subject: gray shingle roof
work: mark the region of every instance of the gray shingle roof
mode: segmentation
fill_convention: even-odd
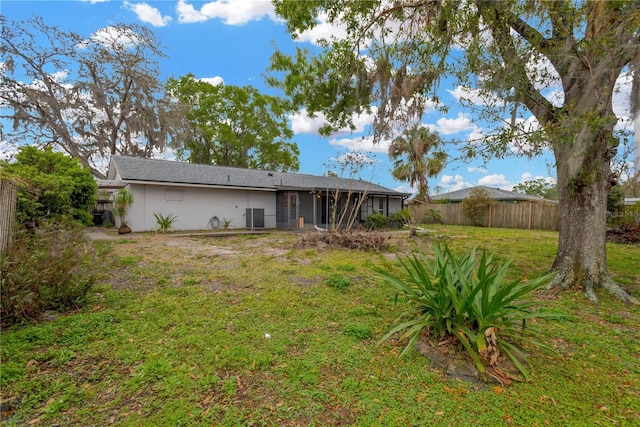
[[[471,191],[476,188],[480,188],[486,190],[489,196],[494,199],[502,201],[532,201],[541,202],[545,201],[552,202],[543,198],[523,194],[484,186],[473,187],[464,189],[442,194],[431,196],[432,200],[449,200],[455,202],[461,201],[469,196]]]
[[[148,182],[239,187],[276,190],[281,189],[322,190],[339,188],[357,191],[366,191],[373,194],[400,196],[407,196],[408,194],[395,191],[367,181],[343,179],[332,177],[292,173],[275,172],[220,166],[195,164],[182,162],[121,156],[112,156],[109,179],[115,179],[116,170],[123,181],[143,181]]]

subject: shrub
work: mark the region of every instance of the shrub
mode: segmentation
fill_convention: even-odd
[[[427,224],[435,224],[433,223],[443,224],[442,216],[441,212],[438,211],[434,209],[429,209],[427,213],[424,215],[423,222]]]
[[[389,218],[383,214],[375,212],[369,215],[364,218],[365,227],[371,230],[374,230],[382,228],[388,225],[389,221]]]
[[[441,198],[443,199],[433,200],[432,199],[432,203],[435,204],[451,204],[451,200],[448,198]]]
[[[615,216],[624,210],[624,193],[622,187],[618,185],[613,185],[608,193],[607,202],[607,217]]]
[[[462,206],[463,214],[472,221],[474,225],[481,225],[481,219],[482,217],[491,205],[495,204],[495,199],[491,198],[488,192],[483,188],[474,188],[470,190],[469,196],[462,201]]]
[[[640,227],[640,202],[638,202],[633,205],[629,206],[622,206],[617,212],[613,212],[607,211],[607,225],[612,226],[626,225],[631,226]]]
[[[53,152],[51,148],[41,150],[33,146],[23,146],[15,156],[16,161],[12,163],[0,162],[3,178],[14,181],[18,186],[16,212],[16,219],[22,223],[32,223],[37,226],[45,219],[51,221],[65,220],[69,218],[87,225],[92,224],[93,218],[89,211],[95,205],[97,198],[97,185],[89,170],[83,167],[77,159],[73,159],[59,152]]]
[[[0,261],[0,301],[2,325],[9,325],[24,319],[35,322],[46,310],[62,311],[77,308],[85,303],[87,295],[96,277],[96,251],[85,238],[83,228],[46,223],[41,226],[32,233],[21,231],[16,235],[13,245],[9,248]]]
[[[504,281],[510,262],[500,263],[484,250],[479,258],[474,248],[470,254],[456,257],[445,244],[444,249],[436,247],[435,260],[431,262],[418,255],[399,260],[406,276],[400,277],[380,269],[375,269],[381,278],[396,289],[410,302],[411,306],[398,320],[404,320],[381,339],[386,340],[397,332],[404,331],[403,338],[409,338],[402,355],[406,353],[416,342],[424,330],[432,339],[441,340],[452,339],[464,348],[480,372],[484,374],[489,366],[499,372],[498,361],[501,354],[508,356],[523,375],[528,378],[528,372],[523,364],[524,354],[516,345],[517,341],[537,334],[537,330],[526,322],[532,318],[542,318],[555,319],[569,317],[563,314],[534,310],[535,302],[522,299],[532,292],[541,288],[551,279],[552,275],[545,275],[525,283],[515,280],[510,282]],[[539,342],[528,340],[531,344],[549,348]]]
[[[412,222],[412,217],[411,213],[407,208],[400,210],[392,214],[389,219],[391,221],[396,222],[400,225],[398,226],[403,226]]]
[[[154,213],[158,227],[158,231],[165,233],[172,227],[173,223],[177,220],[177,216],[173,215],[174,214],[169,214],[165,216],[160,213]]]

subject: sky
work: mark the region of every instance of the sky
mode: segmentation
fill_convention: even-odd
[[[88,36],[105,27],[119,23],[133,23],[146,25],[154,32],[164,47],[167,58],[158,60],[162,80],[192,73],[198,78],[238,86],[250,85],[265,93],[274,93],[264,80],[270,57],[277,48],[286,53],[293,53],[296,47],[313,48],[317,39],[341,31],[323,22],[317,28],[294,41],[286,31],[284,24],[275,14],[269,0],[224,0],[210,1],[178,0],[149,1],[83,0],[1,0],[0,13],[10,20],[24,20],[36,15],[42,17],[47,24]],[[383,141],[374,145],[369,131],[372,117],[357,117],[358,130],[354,133],[340,132],[327,137],[318,135],[317,129],[324,123],[320,117],[310,118],[301,113],[290,116],[294,139],[300,150],[300,173],[323,175],[330,161],[352,150],[368,152],[375,162],[361,172],[360,177],[386,187],[408,193],[416,191],[406,184],[394,179],[391,173],[391,164],[387,156],[388,142]],[[452,162],[435,178],[429,179],[430,194],[443,193],[477,185],[481,185],[511,190],[513,186],[524,181],[539,178],[554,179],[553,156],[548,151],[538,158],[515,157],[483,163],[479,160],[467,163]],[[481,134],[485,128],[482,122],[474,123],[459,105],[460,88],[448,87],[444,83],[441,87],[441,98],[449,107],[447,114],[432,110],[423,116],[423,123],[440,134],[444,140],[465,140]],[[633,132],[633,124],[628,112],[628,82],[621,79],[620,92],[614,96],[614,110],[619,117],[619,126]]]

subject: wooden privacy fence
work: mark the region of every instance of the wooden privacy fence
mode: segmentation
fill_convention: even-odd
[[[11,242],[13,231],[13,225],[15,214],[16,199],[17,195],[16,191],[16,187],[14,183],[10,181],[0,180],[0,255],[2,255]]]
[[[559,230],[558,206],[556,203],[524,202],[522,203],[497,203],[488,207],[479,220],[480,226],[498,228],[536,229],[545,230]],[[475,225],[473,221],[466,217],[463,213],[461,202],[454,204],[427,204],[418,207],[414,214],[414,220],[422,222],[424,217],[431,209],[440,213],[443,223],[454,225]]]

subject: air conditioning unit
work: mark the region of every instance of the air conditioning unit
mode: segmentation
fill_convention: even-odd
[[[265,228],[265,219],[264,208],[246,208],[246,227],[251,229],[256,228]]]

